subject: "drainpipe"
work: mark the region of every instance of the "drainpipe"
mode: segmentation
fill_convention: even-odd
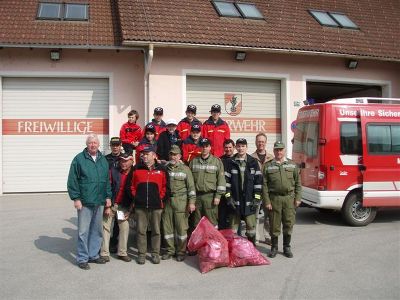
[[[153,44],[149,44],[149,47],[147,51],[145,51],[144,56],[144,87],[145,113],[144,111],[145,119],[145,124],[147,124],[149,120],[149,76],[152,62],[154,53],[153,48],[154,50]]]

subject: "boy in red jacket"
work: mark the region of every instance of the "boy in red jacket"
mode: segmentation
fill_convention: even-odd
[[[139,119],[139,115],[137,111],[135,110],[131,110],[128,114],[128,122],[124,123],[121,128],[120,131],[120,137],[125,153],[127,153],[131,155],[138,144],[142,136],[142,130],[140,126],[136,124],[137,120]]]
[[[179,132],[180,137],[182,141],[189,137],[191,129],[192,126],[196,124],[197,125],[201,126],[202,123],[195,117],[197,109],[196,105],[191,104],[187,106],[186,113],[186,117],[181,120],[178,124],[177,129]]]

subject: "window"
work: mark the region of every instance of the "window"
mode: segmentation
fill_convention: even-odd
[[[317,22],[323,26],[333,27],[337,27],[351,29],[359,29],[359,27],[346,15],[342,13],[335,12],[331,12],[315,10],[309,10],[309,13],[315,18]]]
[[[239,10],[241,14],[244,18],[260,19],[264,19],[263,15],[260,12],[254,4],[240,3],[236,3],[235,5]]]
[[[340,126],[340,149],[342,154],[355,155],[362,155],[362,146],[361,131],[361,127],[359,122],[343,122]]]
[[[83,4],[65,4],[65,19],[72,20],[87,20],[87,5]]]
[[[61,19],[61,8],[62,4],[60,3],[39,3],[38,13],[37,17],[40,19]]]
[[[48,3],[42,2],[44,3],[39,3],[37,18],[44,20],[63,20],[84,21],[88,21],[88,4],[59,3]]]
[[[295,132],[294,139],[293,152],[305,154],[309,158],[317,156],[318,145],[319,131],[319,126],[317,122],[298,122]]]
[[[331,13],[330,11],[329,15],[342,27],[345,28],[354,29],[358,29],[358,26],[348,18],[345,14],[337,13]]]
[[[225,17],[235,17],[249,19],[265,19],[261,13],[254,4],[250,3],[239,3],[223,1],[211,1],[214,7],[219,15]]]
[[[400,125],[395,125],[387,124],[383,125],[369,124],[367,126],[367,138],[368,152],[372,154],[400,154]]]
[[[213,1],[214,6],[220,16],[231,17],[241,17],[240,13],[239,12],[236,8],[234,4],[232,3],[220,1]]]

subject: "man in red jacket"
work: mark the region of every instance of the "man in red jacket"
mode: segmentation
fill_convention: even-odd
[[[191,128],[194,124],[201,126],[202,123],[196,118],[195,117],[197,109],[195,105],[191,104],[187,106],[186,113],[186,117],[181,120],[178,124],[177,129],[179,132],[180,137],[183,141],[187,138],[188,138],[190,134]]]
[[[137,120],[139,119],[139,115],[137,111],[135,110],[131,110],[128,114],[128,122],[124,123],[121,128],[120,131],[120,140],[121,138],[123,148],[126,153],[131,154],[133,153],[133,151],[139,143],[140,140],[142,136],[142,131],[140,126],[136,124]]]
[[[149,124],[153,125],[156,131],[155,139],[158,140],[159,136],[162,132],[166,131],[166,123],[162,120],[163,116],[163,108],[159,107],[156,107],[154,110],[153,117],[154,117],[146,126],[151,125]]]
[[[213,104],[210,111],[211,115],[208,120],[205,121],[202,127],[202,137],[207,138],[211,141],[212,145],[211,153],[216,157],[220,157],[224,154],[224,149],[223,144],[225,140],[230,139],[230,129],[228,125],[225,121],[220,118],[221,112],[221,106],[217,104]]]
[[[155,150],[153,145],[148,144],[142,149],[141,153],[142,161],[135,166],[132,179],[131,191],[134,199],[130,211],[135,207],[135,218],[137,222],[137,244],[138,252],[137,263],[141,265],[145,263],[145,258],[147,250],[147,229],[150,224],[151,232],[151,262],[155,264],[160,264],[160,246],[161,240],[160,227],[162,212],[166,201],[170,195],[168,180],[168,173],[163,165],[157,163]]]
[[[183,155],[182,159],[184,163],[189,164],[192,159],[200,155],[201,153],[201,147],[199,146],[199,142],[201,139],[201,129],[200,125],[196,124],[194,124],[191,128],[190,136],[182,142],[182,151]]]

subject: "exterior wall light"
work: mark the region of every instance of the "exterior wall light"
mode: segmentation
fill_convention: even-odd
[[[349,69],[356,69],[358,65],[358,61],[356,60],[349,60],[347,66]]]
[[[244,61],[246,58],[246,52],[243,52],[237,51],[235,57],[236,60],[239,61]]]
[[[60,60],[61,50],[51,50],[50,53],[50,59],[53,61],[58,61]]]

